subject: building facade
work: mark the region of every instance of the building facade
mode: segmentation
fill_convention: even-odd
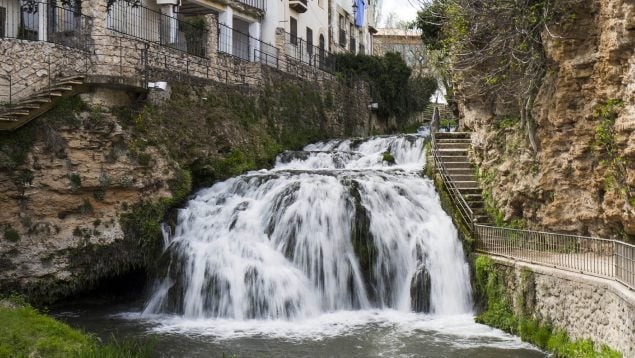
[[[413,70],[413,75],[417,75],[425,73],[427,66],[427,50],[421,38],[420,32],[413,30],[390,28],[383,28],[378,30],[374,37],[373,55],[382,56],[388,52],[399,53],[408,66]]]
[[[373,35],[376,31],[374,21],[377,3],[376,0],[330,0],[330,14],[329,18],[330,40],[331,38],[329,49],[334,53],[339,53],[348,52],[358,54],[372,54],[373,42]]]

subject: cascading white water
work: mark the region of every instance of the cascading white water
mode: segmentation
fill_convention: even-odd
[[[279,156],[274,169],[253,172],[231,179],[199,192],[179,213],[176,231],[169,240],[164,256],[164,278],[145,308],[144,314],[173,313],[191,318],[270,319],[294,319],[314,316],[331,311],[384,308],[406,311],[416,310],[442,315],[468,313],[471,309],[469,272],[456,231],[449,217],[443,212],[431,181],[422,177],[425,136],[404,135],[356,140],[333,141],[309,145],[301,152],[287,152]],[[395,159],[395,165],[383,161],[383,153],[389,151]]]

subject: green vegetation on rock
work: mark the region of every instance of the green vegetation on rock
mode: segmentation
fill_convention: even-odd
[[[391,152],[387,151],[383,153],[382,158],[383,161],[388,163],[391,164],[395,164],[395,159]]]
[[[621,357],[620,353],[605,345],[598,347],[589,339],[571,340],[565,331],[555,328],[547,321],[538,320],[531,317],[531,309],[527,306],[534,297],[524,297],[534,295],[530,288],[535,285],[533,274],[528,270],[523,270],[521,277],[522,296],[518,301],[522,307],[518,307],[515,312],[508,289],[500,276],[501,269],[497,267],[495,262],[488,256],[478,255],[475,260],[475,284],[480,300],[484,302],[485,310],[477,316],[476,321],[502,330],[506,332],[520,336],[522,340],[532,343],[541,348],[553,353],[555,357],[582,357],[615,358]]]

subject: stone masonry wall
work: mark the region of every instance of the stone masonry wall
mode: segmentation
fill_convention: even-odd
[[[599,344],[605,344],[621,352],[626,357],[635,357],[635,292],[629,290],[617,282],[585,275],[493,257],[499,275],[504,281],[513,300],[514,310],[520,314],[529,314],[543,322],[550,322],[555,327],[566,330],[572,339],[588,338]],[[525,282],[528,276],[532,282]],[[532,275],[526,275],[528,269]]]

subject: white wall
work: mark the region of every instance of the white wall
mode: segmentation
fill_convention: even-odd
[[[289,7],[289,0],[269,0],[267,3],[267,10],[262,27],[262,37],[265,42],[275,43],[275,32],[278,27],[284,28],[285,32],[290,32],[290,17],[294,17],[297,21],[298,25],[298,37],[306,41],[306,27],[313,29],[313,37],[312,42],[314,46],[318,46],[320,33],[324,36],[326,48],[328,49],[329,38],[328,25],[328,0],[308,0],[308,10],[303,13],[298,13]]]

